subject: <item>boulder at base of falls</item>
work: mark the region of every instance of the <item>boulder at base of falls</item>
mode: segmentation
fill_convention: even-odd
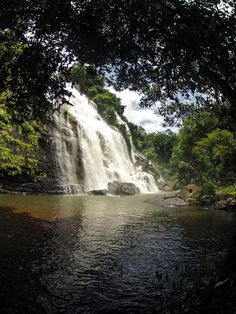
[[[87,193],[90,195],[107,195],[108,194],[108,190],[103,190],[105,189],[101,190],[91,190]]]
[[[126,182],[114,181],[108,183],[108,190],[110,194],[117,195],[134,195],[140,193],[140,190],[135,184]]]

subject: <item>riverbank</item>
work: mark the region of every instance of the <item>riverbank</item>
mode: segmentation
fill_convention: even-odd
[[[155,196],[152,196],[144,201],[146,203],[147,203],[161,207],[180,207],[189,206],[189,203],[183,199],[178,195],[178,191],[175,191],[171,192],[160,192],[159,194],[155,194]]]
[[[193,199],[189,198],[184,198],[181,192],[182,191],[174,191],[170,192],[160,192],[160,193],[145,200],[145,202],[154,205],[167,208],[170,207],[183,207],[187,206],[205,208],[219,210],[224,210],[235,211],[236,209],[236,202],[235,198],[226,196],[225,195],[219,196],[217,201],[211,202],[204,201],[202,198],[201,202],[199,201],[193,202]],[[204,199],[207,200],[207,197]]]

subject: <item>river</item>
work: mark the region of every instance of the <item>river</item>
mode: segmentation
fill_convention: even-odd
[[[144,201],[151,196],[144,195],[125,197],[99,196],[36,196],[1,195],[0,202],[0,296],[2,313],[148,313],[157,313],[161,298],[173,290],[173,283],[181,278],[186,278],[186,284],[191,284],[191,278],[186,275],[187,271],[196,274],[205,255],[205,267],[210,268],[224,256],[236,226],[236,217],[233,213],[203,209],[179,208],[160,208]]]

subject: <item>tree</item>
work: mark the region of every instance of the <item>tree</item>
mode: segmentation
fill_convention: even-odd
[[[0,92],[4,93],[8,91],[7,107],[11,110],[11,113],[15,120],[21,122],[27,119],[46,119],[52,111],[62,104],[68,102],[65,96],[70,94],[65,89],[65,76],[68,70],[59,64],[60,58],[55,53],[53,47],[45,47],[41,44],[36,42],[30,43],[17,39],[7,31],[6,34],[0,31],[0,58],[1,62],[0,77]],[[57,71],[61,74],[56,75]]]
[[[152,105],[157,99],[162,105],[158,111],[170,118],[167,122],[173,122],[190,108],[196,108],[208,105],[213,106],[215,100],[221,100],[226,99],[226,103],[230,104],[229,112],[235,116],[236,85],[235,72],[235,52],[236,44],[234,40],[236,28],[234,11],[235,7],[235,1],[227,1],[232,9],[231,14],[224,6],[221,10],[216,1],[174,1],[151,1],[147,2],[133,1],[128,3],[124,1],[118,1],[113,5],[109,2],[106,9],[107,13],[103,27],[103,37],[107,36],[110,46],[110,59],[115,71],[118,87],[126,87],[141,91],[145,95],[142,101],[142,105]],[[183,103],[183,99],[187,99],[191,105]],[[117,54],[114,62],[112,58],[112,54]],[[196,99],[191,99],[194,94]]]
[[[144,147],[145,140],[146,136],[146,132],[144,128],[135,124],[131,122],[127,122],[128,125],[133,139],[134,145],[138,151],[143,151]]]
[[[172,155],[173,148],[176,143],[177,139],[177,135],[173,132],[171,130],[167,129],[166,131],[162,132],[158,132],[154,133],[154,141],[153,145],[155,149],[155,151],[158,157],[158,162],[165,165],[169,163]]]
[[[75,59],[82,64],[87,63],[103,71],[110,72],[109,80],[115,82],[117,88],[129,88],[143,93],[142,105],[149,106],[158,100],[162,103],[158,111],[166,116],[169,123],[174,122],[189,109],[210,106],[220,101],[224,110],[229,114],[235,116],[236,85],[235,70],[235,35],[236,29],[235,0],[218,1],[212,0],[152,0],[148,1],[132,0],[76,0],[70,1],[44,0],[36,2],[31,0],[7,1],[2,0],[0,30],[1,42],[25,44],[22,56],[9,65],[9,58],[3,62],[10,73],[1,73],[1,89],[7,86],[12,90],[17,86],[13,99],[27,99],[31,94],[32,106],[40,110],[47,107],[48,94],[51,103],[62,96],[65,83],[64,75],[70,62]],[[44,99],[45,107],[39,104],[39,98]],[[8,77],[13,78],[9,83]]]
[[[236,172],[235,162],[236,156],[236,142],[232,133],[226,130],[217,129],[207,134],[207,136],[203,138],[196,142],[193,148],[193,152],[206,170],[204,174],[206,179],[217,180],[223,180],[225,182],[229,181],[233,178],[235,180],[234,176]]]
[[[178,180],[183,184],[186,184],[192,181],[199,182],[203,181],[205,174],[208,170],[208,165],[202,162],[201,159],[194,151],[194,147],[198,141],[205,137],[217,127],[218,123],[218,119],[212,114],[203,111],[203,112],[193,115],[184,121],[183,126],[180,130],[177,139],[177,141],[173,149],[173,152],[171,160],[173,171],[177,173]]]
[[[183,126],[179,132],[175,146],[174,146],[171,160],[172,172],[177,175],[177,178],[180,183],[185,184],[192,182],[196,182],[201,183],[209,181],[217,183],[229,183],[235,180],[236,167],[234,161],[236,157],[236,143],[233,132],[223,129],[218,128],[220,122],[218,116],[203,110],[201,113],[193,115],[184,121]]]

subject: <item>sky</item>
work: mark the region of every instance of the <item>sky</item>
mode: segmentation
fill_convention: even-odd
[[[167,129],[169,129],[161,126],[162,122],[163,122],[163,118],[154,113],[154,108],[140,108],[139,105],[140,96],[135,92],[128,90],[124,90],[120,92],[116,92],[112,87],[109,87],[109,90],[121,99],[122,104],[126,107],[124,112],[124,116],[126,116],[129,121],[141,126],[145,129],[147,133],[159,131],[163,131]],[[177,128],[172,128],[168,127],[173,131],[177,131]]]

